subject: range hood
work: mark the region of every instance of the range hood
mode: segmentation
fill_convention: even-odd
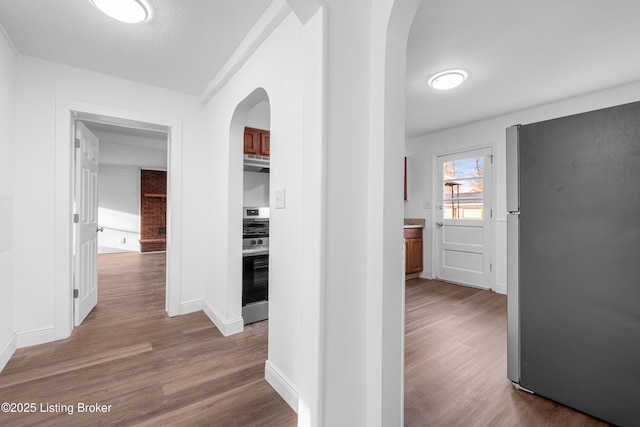
[[[244,154],[244,171],[255,172],[269,173],[270,163],[270,157],[253,155],[249,154]]]

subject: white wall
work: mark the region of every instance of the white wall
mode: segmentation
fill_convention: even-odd
[[[134,137],[123,135],[110,138],[117,138],[119,142],[112,142],[106,139],[100,139],[100,161],[98,198],[99,220],[99,226],[103,227],[104,231],[98,234],[98,253],[107,253],[133,251],[138,252],[140,248],[140,169],[154,169],[167,170],[167,146],[166,141],[157,142],[156,146],[137,145]]]
[[[260,86],[266,90],[271,106],[271,200],[278,189],[286,190],[287,209],[271,209],[269,357],[267,372],[270,366],[298,393],[299,425],[402,425],[403,302],[402,235],[403,76],[404,64],[400,61],[393,72],[395,96],[385,93],[386,49],[404,53],[411,19],[402,20],[406,27],[394,45],[387,47],[386,30],[394,1],[329,0],[326,7],[302,28],[290,15],[231,80],[208,103],[211,158],[212,207],[224,206],[217,210],[211,235],[211,285],[205,289],[206,311],[223,331],[230,332],[240,315],[240,208],[241,132],[236,132],[233,113],[235,106]],[[390,116],[385,115],[387,95],[399,102],[389,104]]]
[[[262,101],[257,104],[248,114],[245,121],[245,126],[265,130],[270,130],[270,115],[271,117],[269,101]]]
[[[199,177],[200,167],[206,167],[200,160],[203,141],[203,108],[196,97],[116,78],[19,54],[18,67],[14,209],[18,214],[14,219],[14,280],[16,291],[16,310],[18,321],[18,346],[47,342],[56,338],[56,328],[61,328],[54,303],[54,268],[56,256],[53,250],[55,230],[66,227],[65,218],[56,218],[54,211],[56,164],[55,160],[56,102],[61,100],[108,107],[117,110],[137,112],[142,116],[170,118],[181,123],[183,145],[180,149],[184,166],[181,181],[183,214],[181,259],[183,276],[179,278],[182,304],[201,300],[204,280],[204,261],[201,249],[204,244],[199,228],[206,218],[200,202],[202,189]]]
[[[16,84],[17,56],[12,44],[4,35],[4,31],[0,26],[0,193],[0,371],[4,367],[16,348],[16,333],[14,302],[13,267],[14,254],[12,236],[14,214],[13,207],[13,196],[14,190],[13,177],[15,158],[14,152]]]
[[[253,207],[269,206],[269,183],[270,173],[251,172],[245,171],[243,173],[243,206],[255,206]]]
[[[139,241],[140,237],[140,167],[105,165],[101,164],[99,168],[98,193],[98,211],[99,227],[103,227],[104,231],[98,234],[98,254],[133,251],[137,253],[140,249]]]
[[[495,208],[493,246],[495,273],[494,282],[491,287],[497,292],[506,293],[506,218],[505,129],[510,126],[518,124],[526,124],[622,104],[640,100],[640,82],[592,93],[537,107],[504,115],[407,140],[406,151],[410,164],[408,176],[408,200],[405,204],[405,217],[426,219],[424,264],[426,268],[421,277],[433,277],[433,226],[435,218],[433,209],[423,209],[423,201],[430,201],[433,207],[435,203],[435,196],[433,192],[433,156],[440,153],[482,145],[494,145]]]
[[[316,253],[315,247],[305,252],[302,242],[308,222],[303,220],[305,208],[319,213],[320,194],[314,187],[322,178],[316,174],[317,168],[302,168],[303,158],[319,163],[323,160],[314,151],[320,149],[320,132],[305,138],[305,113],[309,123],[321,123],[320,104],[314,93],[309,93],[306,101],[313,100],[316,110],[305,109],[302,94],[305,78],[316,87],[323,86],[316,76],[321,67],[319,49],[304,50],[305,43],[318,43],[322,34],[322,17],[303,28],[294,15],[289,15],[242,67],[206,104],[209,146],[204,157],[209,165],[207,179],[209,192],[203,195],[211,216],[204,234],[211,246],[205,253],[208,259],[208,285],[205,289],[205,311],[225,334],[241,331],[241,208],[243,203],[242,172],[242,130],[248,123],[249,112],[256,103],[265,101],[262,91],[254,92],[257,88],[264,88],[270,107],[271,155],[270,190],[270,210],[269,345],[267,379],[301,415],[301,419],[316,417],[319,384],[318,361],[319,320],[309,319],[318,312],[319,277],[310,270],[304,270],[304,265],[313,264],[308,258]],[[286,208],[273,209],[273,189],[284,189],[286,193]],[[236,111],[236,107],[251,94],[249,101]],[[306,68],[304,60],[310,61]],[[257,127],[265,126],[252,122]]]
[[[127,142],[126,137],[119,137],[125,139],[118,142],[100,139],[100,164],[105,164],[123,166],[130,166],[154,169],[167,169],[167,145],[166,140],[158,143],[159,147],[153,148],[132,144]]]

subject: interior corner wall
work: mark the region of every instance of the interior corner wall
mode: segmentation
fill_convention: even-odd
[[[433,159],[436,154],[485,145],[493,145],[497,148],[494,153],[494,203],[495,209],[493,233],[493,246],[495,273],[495,280],[491,287],[495,292],[507,293],[506,274],[506,191],[505,131],[507,127],[518,124],[527,124],[637,101],[640,100],[640,82],[637,82],[575,97],[445,130],[406,140],[406,154],[409,158],[410,164],[408,171],[408,200],[405,204],[405,218],[424,218],[427,225],[425,229],[424,277],[433,277],[433,225],[435,221],[433,209],[424,209],[423,202],[428,201],[432,207],[436,203],[433,191]]]
[[[270,109],[271,155],[270,184],[269,334],[268,371],[277,375],[267,377],[270,382],[277,376],[279,384],[272,384],[295,409],[312,407],[311,412],[317,411],[315,404],[306,400],[306,390],[317,390],[317,381],[306,389],[301,384],[310,384],[301,378],[309,372],[317,372],[315,367],[306,370],[306,363],[317,360],[316,349],[301,345],[305,333],[318,339],[318,332],[310,329],[303,331],[300,325],[310,325],[306,314],[318,312],[313,307],[320,302],[310,296],[317,287],[317,278],[310,276],[301,269],[311,251],[305,251],[302,242],[308,222],[303,217],[304,189],[317,185],[322,178],[302,168],[304,155],[312,163],[319,163],[323,160],[307,151],[320,147],[320,140],[310,137],[303,140],[305,129],[303,125],[306,115],[312,115],[311,121],[321,122],[321,117],[305,110],[302,90],[305,77],[313,76],[323,64],[313,64],[314,70],[304,68],[304,40],[322,38],[322,32],[312,25],[304,28],[293,14],[289,14],[233,77],[206,104],[208,146],[207,151],[209,192],[202,197],[207,201],[211,227],[206,231],[210,244],[205,253],[208,259],[207,284],[205,291],[205,310],[223,331],[241,316],[241,241],[243,185],[242,180],[242,136],[233,134],[237,139],[230,142],[230,133],[235,120],[236,107],[259,88],[266,90]],[[274,189],[285,190],[285,207],[280,209],[273,207]],[[320,210],[318,191],[310,191],[311,207],[307,204],[304,208]],[[249,111],[238,113],[245,126]],[[309,83],[321,88],[322,82],[314,81]]]
[[[14,213],[13,208],[14,194],[14,165],[15,161],[14,148],[17,56],[9,40],[5,38],[4,33],[0,27],[0,92],[2,96],[0,100],[0,372],[16,349],[16,333],[14,299],[13,261],[14,257],[13,241]]]
[[[119,142],[111,142],[100,139],[100,166],[98,183],[99,187],[98,193],[99,225],[104,228],[103,232],[98,234],[98,253],[136,252],[140,251],[140,169],[152,169],[167,170],[167,148],[166,141],[160,148],[135,145],[135,141],[129,139],[125,136],[119,136]]]
[[[265,173],[244,171],[243,176],[243,205],[249,207],[253,206],[256,207],[269,206],[269,192],[270,188],[269,183],[270,173]]]
[[[207,222],[208,218],[201,202],[201,171],[209,166],[202,160],[204,108],[197,97],[113,77],[19,54],[17,68],[17,91],[14,200],[14,236],[21,237],[14,240],[14,279],[19,347],[56,340],[56,321],[54,301],[54,234],[65,235],[61,230],[68,225],[55,223],[54,217],[55,182],[56,102],[62,100],[135,112],[152,117],[166,117],[181,123],[182,133],[182,209],[183,213],[180,294],[182,302],[201,300],[206,260],[201,249],[207,244],[201,237],[200,225]]]
[[[140,252],[140,210],[139,206],[140,198],[140,168],[133,166],[124,166],[105,164],[100,164],[98,186],[98,210],[99,226],[104,228],[103,232],[98,234],[98,254],[124,252]]]

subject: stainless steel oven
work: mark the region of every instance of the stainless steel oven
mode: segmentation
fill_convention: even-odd
[[[243,284],[242,303],[243,307],[247,305],[262,301],[268,301],[268,280],[269,258],[268,254],[263,255],[252,255],[243,257]]]
[[[243,212],[243,247],[242,314],[245,324],[263,320],[268,318],[268,294],[269,272],[269,208],[259,207],[244,207]]]

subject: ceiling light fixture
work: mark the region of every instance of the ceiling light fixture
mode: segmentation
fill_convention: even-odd
[[[119,21],[127,23],[141,23],[148,19],[150,14],[147,7],[140,0],[92,0],[95,6],[107,15]]]
[[[465,81],[468,76],[467,72],[463,70],[455,69],[457,70],[449,70],[443,71],[434,75],[428,80],[428,84],[432,87],[439,90],[447,90],[452,89],[458,86]]]

